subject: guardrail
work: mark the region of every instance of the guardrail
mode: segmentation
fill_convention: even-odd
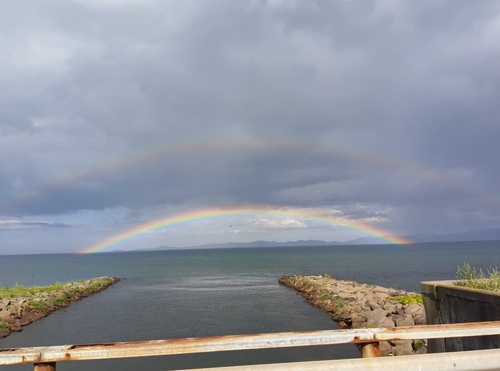
[[[398,370],[500,370],[500,349],[392,357],[368,358],[378,356],[378,341],[385,341],[415,339],[428,339],[496,335],[500,335],[500,321],[494,322],[483,322],[389,328],[377,328],[278,333],[247,335],[237,335],[131,342],[126,342],[6,349],[0,349],[0,366],[20,364],[34,364],[34,371],[55,371],[57,362],[174,355],[226,351],[325,345],[353,343],[362,345],[362,359],[356,359],[306,362],[263,365],[225,367],[220,370],[234,371],[255,370],[323,370],[327,369],[344,370],[361,370],[365,369]],[[205,371],[214,369],[202,369]]]

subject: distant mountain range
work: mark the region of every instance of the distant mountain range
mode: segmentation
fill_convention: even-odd
[[[352,241],[344,242],[333,241],[329,242],[321,240],[303,240],[282,242],[258,240],[246,243],[235,242],[206,244],[188,247],[184,247],[183,249],[190,249],[231,248],[263,247],[282,247],[305,246],[327,246],[338,245],[361,244],[379,244],[383,243],[378,239],[370,237],[362,237]],[[154,250],[163,250],[180,249],[176,247],[160,246]]]
[[[343,242],[336,241],[310,240],[303,240],[282,242],[258,240],[246,243],[237,242],[219,243],[206,244],[188,247],[183,247],[182,249],[199,249],[222,248],[238,248],[261,247],[282,247],[305,246],[321,246],[344,245],[358,245],[385,244],[386,242],[374,237],[363,237],[352,240]],[[496,240],[500,241],[500,228],[496,229],[490,229],[474,230],[465,232],[441,235],[439,234],[421,234],[405,236],[403,238],[419,243],[426,242],[449,242],[472,241],[481,241]],[[181,249],[177,247],[161,246],[153,250],[172,250]]]
[[[500,240],[500,228],[492,228],[490,229],[471,230],[464,232],[441,235],[437,234],[420,234],[407,236],[403,237],[412,241],[417,242],[448,242],[471,241],[485,241],[492,240],[490,241]]]

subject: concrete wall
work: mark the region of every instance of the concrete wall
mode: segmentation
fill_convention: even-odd
[[[426,315],[427,320],[427,324],[443,324],[487,321],[500,320],[500,293],[462,287],[453,284],[454,281],[429,281],[421,283],[421,291],[423,296]],[[430,353],[500,348],[500,336],[484,336],[482,337],[475,337],[440,339],[430,339],[428,343],[428,353]]]

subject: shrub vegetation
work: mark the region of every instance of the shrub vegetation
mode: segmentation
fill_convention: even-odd
[[[471,264],[465,262],[462,267],[458,266],[456,277],[458,281],[455,282],[456,285],[460,286],[493,291],[500,291],[500,271],[496,268],[490,268],[486,274],[480,269],[478,270],[470,265]]]
[[[412,294],[410,295],[393,297],[389,297],[388,300],[393,301],[399,302],[405,305],[411,304],[415,302],[418,303],[423,304],[423,300],[422,295],[418,294]]]

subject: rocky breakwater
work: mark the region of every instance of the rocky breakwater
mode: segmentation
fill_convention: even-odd
[[[296,290],[304,296],[309,303],[324,310],[343,328],[351,328],[396,327],[420,325],[426,325],[425,313],[421,295],[416,293],[373,285],[361,284],[351,281],[337,280],[328,275],[322,276],[284,276],[278,282]],[[426,340],[421,338],[416,340],[397,340],[389,342],[380,341],[380,350],[381,356],[419,354],[426,353]]]
[[[120,280],[119,278],[101,277],[76,282],[62,283],[57,283],[53,285],[42,287],[27,287],[17,286],[10,288],[0,288],[0,338],[6,337],[12,332],[22,331],[22,327],[44,317],[58,309],[69,306],[71,302],[77,301],[103,290],[112,285]]]

